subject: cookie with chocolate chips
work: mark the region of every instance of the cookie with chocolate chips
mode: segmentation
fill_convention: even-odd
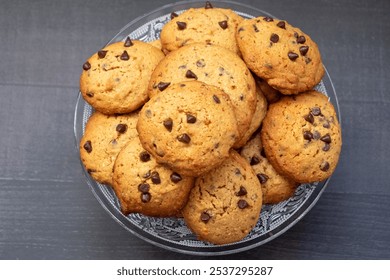
[[[87,122],[84,134],[79,145],[79,150],[82,163],[89,174],[97,181],[103,184],[112,185],[112,178],[114,162],[118,154],[128,141],[134,138],[138,137],[136,126],[138,118],[138,111],[129,114],[119,115],[105,115],[99,112],[94,112]]]
[[[324,74],[324,69],[317,44],[306,34],[298,28],[292,26],[286,22],[268,17],[257,17],[259,18],[246,19],[239,24],[236,35],[237,41],[243,58],[247,65],[255,74],[263,79],[272,87],[287,95],[300,93],[311,89],[320,82]]]
[[[164,56],[161,50],[147,43],[128,38],[123,42],[114,43],[105,47],[94,54],[83,64],[83,69],[80,78],[80,90],[84,99],[95,109],[105,114],[129,113],[137,109],[145,103],[148,98],[147,92],[147,88],[151,74],[158,63]]]
[[[256,103],[256,87],[254,79],[252,75],[241,58],[234,53],[220,46],[203,44],[202,43],[185,46],[167,55],[158,65],[152,75],[149,85],[149,96],[152,97],[158,94],[164,94],[169,85],[190,80],[196,80],[221,88],[230,98],[233,104],[239,131],[241,138],[245,134],[249,127],[255,111]]]
[[[120,203],[122,213],[126,215],[133,213],[141,213],[149,216],[164,217],[176,216],[186,203],[191,189],[193,185],[194,179],[173,171],[164,165],[158,164],[152,155],[143,148],[138,137],[129,141],[127,145],[120,151],[114,165],[113,184],[113,188]]]
[[[239,241],[249,234],[258,221],[262,205],[262,190],[258,179],[248,163],[236,152],[232,150],[228,159],[219,166],[208,173],[196,179],[194,188],[192,190],[188,201],[182,212],[187,226],[196,234],[199,239],[215,244],[226,244]]]
[[[218,165],[229,156],[229,150],[237,140],[238,136],[237,123],[229,96],[218,88],[196,81],[188,81],[169,86],[164,90],[164,94],[159,94],[151,98],[142,108],[137,126],[141,142],[144,148],[155,157],[157,162],[165,164],[180,174],[190,176],[199,176]]]
[[[263,204],[276,204],[289,198],[293,195],[298,184],[290,179],[279,174],[273,167],[268,160],[263,150],[263,147],[261,142],[260,133],[258,133],[243,147],[240,153],[242,157],[244,157],[251,166],[255,173],[261,185],[263,197]]]
[[[273,166],[279,173],[297,182],[307,183],[319,181],[329,178],[334,171],[338,162],[342,143],[341,130],[334,107],[325,95],[315,91],[310,91],[294,96],[284,96],[277,102],[270,105],[268,111],[264,120],[261,132],[261,139],[268,159]]]
[[[161,34],[161,40],[163,49],[169,52],[177,49],[183,46],[195,43],[206,43],[219,45],[232,51],[239,54],[239,50],[236,41],[235,34],[238,24],[244,19],[230,9],[214,8],[210,3],[203,8],[191,8],[178,15],[174,12],[171,16],[171,21],[166,24],[162,29]]]

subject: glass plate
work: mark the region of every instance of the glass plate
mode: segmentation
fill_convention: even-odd
[[[81,163],[88,184],[97,199],[116,221],[133,234],[142,239],[155,245],[177,252],[199,255],[220,255],[241,252],[264,244],[280,235],[297,223],[315,205],[330,179],[316,183],[299,185],[293,197],[278,204],[272,205],[263,205],[260,218],[257,224],[247,237],[238,242],[226,245],[215,245],[200,241],[196,237],[187,227],[181,218],[159,218],[147,217],[140,214],[131,214],[125,217],[120,211],[119,202],[111,187],[100,184],[93,180]],[[137,39],[147,42],[158,39],[163,25],[170,20],[171,12],[179,13],[191,7],[204,7],[206,1],[188,1],[179,2],[163,6],[132,21],[123,28],[108,44],[119,41],[123,41],[128,36],[133,39]],[[74,130],[77,150],[88,119],[93,111],[92,107],[85,102],[79,93],[75,109],[74,124]],[[266,12],[250,6],[230,1],[211,1],[214,7],[230,8],[245,18],[264,16],[275,17]],[[340,120],[339,107],[335,90],[327,70],[324,77],[315,89],[328,96],[335,107]]]

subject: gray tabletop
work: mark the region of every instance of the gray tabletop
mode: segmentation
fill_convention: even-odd
[[[0,259],[189,259],[197,257],[175,253],[152,245],[132,235],[118,224],[100,205],[87,185],[81,169],[73,135],[73,116],[78,90],[78,83],[82,63],[108,41],[128,22],[160,5],[167,4],[171,0],[113,1],[96,0],[92,1],[38,1],[19,0],[15,1],[0,1],[0,103]],[[343,127],[343,149],[338,167],[325,191],[313,209],[290,230],[267,244],[245,252],[221,257],[232,259],[390,259],[390,147],[390,97],[387,84],[390,79],[390,2],[386,0],[368,1],[358,0],[272,1],[240,1],[266,11],[301,28],[318,43],[325,64],[333,80],[339,100]]]

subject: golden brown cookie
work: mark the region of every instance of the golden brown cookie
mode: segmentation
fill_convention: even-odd
[[[179,15],[175,13],[171,13],[171,21],[169,22],[163,27],[160,35],[163,49],[168,51],[168,52],[176,50],[180,47],[194,43],[206,43],[218,45],[226,48],[238,54],[239,52],[235,36],[237,25],[244,19],[230,9],[214,8],[210,5],[208,5],[204,8],[190,8]]]
[[[337,165],[342,145],[341,130],[334,107],[325,95],[315,91],[310,91],[296,96],[285,96],[279,101],[270,105],[261,130],[261,138],[267,158],[278,172],[287,177],[297,182],[304,183],[321,181],[331,176]]]
[[[121,205],[121,210],[123,214],[127,215],[131,213],[141,213],[149,216],[162,217],[176,216],[186,203],[194,181],[192,177],[186,177],[169,169],[168,167],[158,164],[155,160],[153,156],[143,149],[137,136],[130,141],[120,152],[115,162],[113,180],[113,187]]]
[[[295,94],[306,91],[311,89],[320,82],[324,73],[324,68],[322,64],[321,57],[317,44],[306,34],[299,29],[290,25],[286,22],[268,17],[257,17],[259,18],[246,19],[239,24],[236,37],[242,56],[248,67],[258,76],[262,78],[272,87],[284,94]]]
[[[298,184],[291,180],[279,174],[273,167],[269,162],[262,151],[263,149],[259,132],[243,147],[240,154],[244,157],[251,166],[258,178],[262,188],[263,200],[263,204],[275,204],[287,199],[293,195]]]
[[[172,84],[190,80],[196,80],[221,88],[230,98],[234,107],[236,117],[240,136],[244,135],[248,129],[252,120],[256,105],[256,87],[254,79],[252,75],[241,58],[234,53],[227,50],[219,46],[202,44],[191,44],[183,47],[167,55],[158,65],[152,75],[149,85],[149,96],[152,97],[161,93]]]
[[[276,102],[282,97],[282,94],[280,92],[273,88],[264,81],[263,79],[259,78],[256,75],[255,79],[257,87],[261,87],[260,88],[268,103],[269,104]]]
[[[233,109],[228,95],[218,88],[196,81],[188,81],[172,85],[166,89],[163,94],[158,94],[150,99],[141,110],[137,128],[143,147],[155,157],[157,162],[165,164],[169,166],[178,173],[189,176],[199,176],[218,165],[229,156],[229,150],[237,140],[238,134],[236,121]]]
[[[151,74],[158,63],[164,56],[160,50],[147,43],[127,38],[125,42],[118,42],[107,46],[90,57],[83,65],[83,71],[80,77],[80,90],[84,99],[93,107],[97,110],[105,114],[128,113],[137,109],[148,100],[147,89]]]
[[[94,112],[87,122],[84,134],[80,142],[80,149],[79,149],[81,160],[85,168],[92,178],[101,183],[109,185],[112,185],[112,178],[114,162],[119,152],[127,143],[131,139],[138,137],[136,126],[138,118],[138,112],[122,115],[105,115],[99,112]]]
[[[214,169],[208,173],[196,179],[194,188],[192,190],[188,202],[182,212],[187,225],[197,236],[201,240],[207,241],[216,244],[226,244],[238,241],[246,237],[258,221],[262,205],[262,193],[260,184],[249,164],[236,152],[232,150],[228,159],[220,166]]]

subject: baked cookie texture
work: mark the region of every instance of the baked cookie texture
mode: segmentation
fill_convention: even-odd
[[[165,93],[164,90],[173,84],[185,81],[195,80],[203,82],[210,85],[218,87],[228,94],[233,104],[240,136],[244,135],[248,129],[252,120],[256,105],[256,85],[252,75],[241,58],[234,53],[220,46],[203,44],[192,44],[181,48],[167,55],[159,64],[154,71],[150,80],[149,87],[149,96],[152,97],[158,94]]]
[[[342,145],[341,130],[334,107],[325,95],[315,91],[310,91],[294,96],[285,96],[279,101],[270,105],[261,130],[261,138],[267,158],[278,172],[294,181],[302,183],[307,183],[321,181],[331,176],[337,165]]]
[[[136,126],[138,119],[138,111],[122,115],[105,115],[96,111],[90,117],[86,125],[84,134],[80,142],[80,146],[79,150],[81,160],[85,168],[92,178],[103,184],[112,185],[113,166],[116,158],[122,148],[132,139],[138,137]]]
[[[257,87],[259,87],[264,96],[269,104],[276,102],[282,97],[282,94],[280,92],[273,88],[269,85],[262,79],[255,76],[255,79]]]
[[[242,56],[248,67],[258,76],[263,79],[272,87],[287,95],[300,93],[311,89],[320,82],[324,74],[324,69],[317,44],[306,34],[298,28],[292,26],[285,21],[275,19],[268,17],[257,17],[259,18],[246,19],[241,22],[238,27],[236,37]]]
[[[133,138],[121,151],[115,161],[113,179],[113,188],[120,202],[122,213],[126,215],[133,213],[141,213],[149,216],[160,217],[165,217],[176,216],[186,203],[191,189],[193,185],[194,179],[190,177],[187,177],[173,171],[167,167],[157,163],[153,156],[144,150],[138,138]]]
[[[293,195],[298,184],[292,180],[281,175],[276,171],[267,159],[264,154],[260,136],[260,133],[256,133],[251,140],[247,142],[245,146],[241,150],[240,155],[250,164],[256,175],[261,185],[263,197],[263,204],[276,204],[289,198]]]
[[[107,46],[90,57],[83,65],[83,70],[80,79],[80,90],[84,99],[95,109],[105,114],[119,114],[132,112],[144,104],[148,100],[147,88],[151,74],[158,63],[164,56],[161,50],[147,43],[127,38],[125,42],[118,42]]]
[[[175,13],[171,13],[171,21],[164,25],[160,36],[163,49],[169,52],[176,50],[183,46],[194,43],[205,43],[218,45],[228,49],[233,52],[239,54],[239,49],[236,40],[235,35],[238,24],[244,19],[230,9],[214,8],[209,5],[204,8],[190,8],[179,15]]]
[[[182,212],[187,225],[197,236],[201,240],[207,241],[216,244],[226,244],[236,242],[243,239],[251,231],[258,221],[262,204],[262,193],[260,184],[256,176],[248,163],[236,152],[232,150],[229,158],[218,167],[206,174],[196,179],[194,188],[191,191],[189,199]]]
[[[189,81],[172,85],[164,90],[164,94],[159,94],[151,98],[143,107],[137,124],[137,128],[142,145],[145,149],[155,157],[157,162],[165,164],[180,174],[191,176],[198,176],[220,164],[229,156],[229,150],[237,140],[238,132],[233,107],[228,95],[218,88],[196,81]]]

